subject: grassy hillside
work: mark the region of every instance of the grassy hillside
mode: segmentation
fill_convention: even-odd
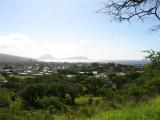
[[[160,97],[159,97],[155,99],[150,102],[150,103],[134,107],[126,107],[122,109],[118,110],[113,110],[106,112],[101,113],[97,115],[90,119],[86,119],[89,120],[159,120],[160,118]]]
[[[133,107],[125,107],[121,109],[110,110],[105,112],[102,112],[90,118],[89,118],[82,116],[75,116],[70,117],[67,115],[68,116],[57,115],[53,117],[54,116],[47,116],[47,115],[47,113],[45,113],[42,111],[23,111],[17,108],[17,103],[11,104],[13,105],[9,108],[1,110],[0,117],[1,120],[10,120],[11,117],[14,120],[28,120],[26,119],[30,118],[30,120],[44,120],[45,118],[47,119],[45,120],[159,120],[160,118],[160,97],[156,98],[149,102],[149,103],[138,106]],[[45,115],[46,116],[48,117],[46,118]]]

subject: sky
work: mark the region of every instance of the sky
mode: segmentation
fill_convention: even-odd
[[[116,60],[143,59],[145,54],[141,51],[150,49],[159,50],[160,40],[160,32],[152,33],[148,30],[152,27],[150,26],[156,25],[156,21],[154,19],[148,19],[143,23],[139,21],[134,21],[130,24],[126,22],[125,23],[111,22],[111,18],[101,13],[95,13],[103,7],[104,0],[0,0],[0,53],[3,53],[32,58],[37,58],[45,54],[49,54],[56,58],[63,58],[77,56],[83,56],[87,57],[91,59],[97,59]]]

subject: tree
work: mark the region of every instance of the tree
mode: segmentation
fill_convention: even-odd
[[[74,84],[68,84],[66,87],[66,93],[70,95],[71,99],[70,103],[71,101],[71,105],[76,105],[75,100],[76,97],[78,96],[80,91],[78,85]]]
[[[159,22],[160,20],[160,0],[107,0],[105,3],[103,8],[99,10],[102,12],[106,15],[112,16],[114,20],[121,21],[119,22],[126,21],[130,21],[136,18],[137,19],[142,21],[143,22],[147,17],[151,17],[151,16],[155,17]],[[160,23],[152,28],[153,31],[159,29],[160,29]]]
[[[34,107],[37,107],[37,100],[41,98],[45,95],[45,87],[43,85],[39,84],[31,84],[33,85],[29,85],[25,86],[21,92],[21,96],[23,100],[24,99],[27,105]]]
[[[151,64],[154,68],[158,68],[159,70],[160,66],[160,51],[148,50],[143,52],[149,53],[148,54],[148,56],[146,56],[146,60],[147,58],[151,63]]]
[[[112,81],[116,86],[117,89],[122,89],[122,88],[127,82],[127,80],[125,76],[115,76],[111,79]]]

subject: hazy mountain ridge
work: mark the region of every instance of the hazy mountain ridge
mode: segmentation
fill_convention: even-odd
[[[80,61],[91,60],[87,57],[81,56],[72,57],[62,58],[55,58],[51,55],[48,54],[44,55],[43,55],[36,60],[41,61],[49,62],[54,61],[52,62],[56,61]]]
[[[0,62],[26,62],[37,61],[31,58],[23,57],[12,55],[11,55],[0,53]]]
[[[56,59],[52,56],[48,54],[44,55],[43,55],[38,58],[38,60],[42,61],[45,60],[43,61],[48,60],[52,60]]]
[[[54,58],[53,56],[49,55],[44,55],[38,58],[37,60],[35,59],[24,57],[17,56],[15,55],[11,55],[0,53],[0,62],[11,62],[9,63],[14,62],[39,62],[37,61],[42,62],[72,62],[70,63],[79,62],[88,62],[95,63],[93,62],[102,63],[112,63],[127,64],[145,64],[149,63],[149,61],[143,60],[92,60],[86,57],[82,56],[73,57],[63,58],[57,59],[59,58]]]

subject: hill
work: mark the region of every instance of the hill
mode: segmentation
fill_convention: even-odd
[[[89,58],[82,56],[73,57],[63,58],[55,58],[52,56],[48,54],[44,55],[43,55],[37,59],[38,61],[49,62],[75,62],[88,61],[89,59]]]
[[[48,54],[40,56],[37,60],[40,61],[49,62],[55,60],[55,58]]]
[[[31,62],[36,61],[34,59],[23,57],[16,56],[12,55],[4,54],[0,53],[0,62]]]

